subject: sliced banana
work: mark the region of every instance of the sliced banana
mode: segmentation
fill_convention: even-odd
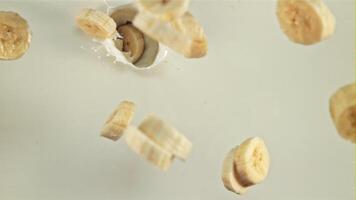
[[[247,190],[247,188],[241,185],[238,181],[238,179],[235,172],[235,165],[234,163],[235,153],[237,149],[238,148],[233,148],[228,154],[224,160],[222,172],[222,180],[225,187],[227,189],[232,192],[239,194],[244,194]]]
[[[104,39],[113,37],[116,32],[116,24],[114,20],[103,12],[97,10],[86,8],[81,11],[80,15],[76,18],[79,28],[87,34],[94,37],[98,39]]]
[[[174,157],[172,154],[161,147],[144,134],[138,129],[134,127],[129,127],[125,130],[125,134],[124,137],[127,144],[132,150],[141,156],[146,160],[155,166],[164,171],[168,169],[173,161]]]
[[[190,13],[185,13],[181,18],[171,21],[164,21],[148,12],[142,11],[136,15],[133,24],[143,32],[151,37],[156,40],[166,45],[181,54],[188,58],[198,58],[204,56],[207,52],[208,45],[207,44],[207,39],[203,29],[200,25]]]
[[[150,114],[142,121],[138,127],[146,136],[155,142],[168,152],[172,152],[175,156],[183,160],[186,160],[190,152],[192,147],[192,143],[188,139],[169,124],[153,114]]]
[[[317,43],[327,38],[333,34],[335,29],[335,19],[332,13],[328,7],[324,4],[322,0],[278,0],[277,5],[277,15],[279,22],[281,28],[291,41],[305,45],[309,45]]]
[[[178,18],[182,16],[188,9],[189,4],[190,0],[137,0],[137,4],[138,6],[141,10],[146,11],[158,16],[164,20],[173,20]]]
[[[267,177],[269,169],[270,164],[270,160],[268,151],[264,142],[261,138],[255,137],[248,139],[241,144],[238,148],[235,153],[235,171],[238,178],[238,181],[242,186],[247,187],[257,184],[263,181]]]
[[[124,101],[119,104],[119,105],[114,111],[106,122],[102,130],[101,135],[101,136],[105,137],[114,141],[118,140],[123,134],[125,130],[129,125],[134,115],[135,109],[135,104],[132,102],[128,101]]]
[[[17,59],[24,55],[29,48],[31,39],[31,35],[27,21],[18,14],[14,12],[8,11],[0,11],[0,60],[12,60]]]
[[[349,140],[354,143],[356,143],[356,82],[345,86],[339,89],[330,99],[330,112],[335,125],[340,135],[345,139]]]
[[[129,24],[124,25],[120,26],[117,29],[118,33],[123,37],[123,50],[126,52],[130,52],[130,57],[132,61],[132,63],[135,63],[142,55],[144,51],[145,47],[145,43],[143,34],[137,29],[133,26]]]

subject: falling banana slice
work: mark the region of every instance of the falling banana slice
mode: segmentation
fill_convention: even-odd
[[[130,53],[130,56],[132,63],[135,63],[142,55],[144,51],[145,45],[144,37],[142,33],[137,29],[133,26],[129,24],[128,24],[120,26],[116,29],[123,38],[123,50]]]
[[[170,125],[162,120],[158,117],[153,114],[150,114],[141,122],[138,128],[149,138],[155,142],[168,152],[172,152],[175,156],[183,160],[186,160],[190,152],[192,147],[192,143],[183,135]]]
[[[190,0],[137,0],[137,4],[140,9],[144,11],[150,12],[150,13],[158,16],[164,20],[173,20],[178,18],[182,16],[188,9],[189,4]]]
[[[264,141],[260,138],[254,137],[248,139],[241,144],[238,148],[235,155],[235,165],[236,173],[239,178],[239,183],[243,186],[248,187],[259,183],[263,181],[266,177],[268,173],[269,169],[270,161],[269,154],[266,147]]]
[[[232,192],[239,194],[244,194],[247,190],[247,188],[242,186],[241,185],[238,181],[238,179],[235,172],[235,166],[234,161],[235,153],[237,148],[235,148],[231,150],[226,157],[223,164],[222,176],[222,180],[225,187],[227,189]]]
[[[344,138],[351,141],[351,142],[356,143],[356,82],[345,86],[341,88],[331,97],[330,102],[330,112],[335,125],[340,135]]]
[[[104,39],[113,37],[113,36],[116,32],[116,25],[114,20],[104,13],[101,12],[97,10],[91,9],[86,8],[81,11],[80,15],[76,18],[79,28],[87,34],[94,37],[98,39]]]
[[[114,141],[118,140],[123,134],[125,130],[129,125],[134,115],[135,109],[135,104],[132,102],[126,101],[122,101],[119,105],[111,115],[105,124],[101,133],[101,136],[105,137]]]
[[[12,60],[17,59],[24,55],[29,48],[31,39],[31,35],[27,21],[18,14],[14,12],[8,11],[0,11],[0,60]]]
[[[188,58],[197,58],[202,57],[206,55],[208,46],[207,43],[207,39],[203,29],[193,16],[189,12],[185,13],[182,17],[173,21],[164,21],[154,15],[150,14],[149,12],[141,11],[136,16],[133,22],[133,24],[143,32],[151,37],[156,40],[166,45],[181,54]]]
[[[228,190],[238,194],[242,194],[246,192],[248,188],[261,182],[265,179],[268,173],[270,163],[269,154],[263,140],[257,137],[253,137],[246,140],[239,146],[231,150],[227,156],[224,161],[222,173],[222,178],[224,185]]]
[[[333,34],[335,29],[335,19],[332,13],[328,7],[324,4],[322,0],[278,0],[277,5],[277,15],[279,22],[281,28],[291,41],[305,45],[309,45],[317,43],[327,38]]]
[[[138,129],[134,127],[128,127],[125,131],[124,137],[127,144],[132,150],[141,156],[155,166],[164,171],[168,169],[173,161],[174,156],[169,152],[162,148],[148,137],[144,134]]]

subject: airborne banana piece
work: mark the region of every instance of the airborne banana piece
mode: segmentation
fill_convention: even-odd
[[[235,153],[235,171],[238,178],[238,181],[242,186],[247,187],[257,184],[263,181],[266,177],[268,173],[269,169],[270,161],[269,154],[266,147],[264,141],[260,138],[254,137],[248,139],[241,144],[237,149]]]
[[[229,152],[225,159],[223,164],[222,175],[222,180],[225,187],[227,189],[232,192],[239,194],[242,194],[246,192],[248,188],[241,186],[242,185],[238,182],[237,177],[235,171],[235,167],[234,160],[236,149],[239,147],[236,147]]]
[[[124,52],[129,52],[132,63],[135,63],[142,55],[144,51],[145,46],[144,37],[142,33],[137,29],[133,26],[129,24],[128,24],[120,26],[116,29],[123,38],[123,48]]]
[[[114,20],[104,13],[100,11],[86,8],[81,11],[80,15],[76,18],[79,28],[87,34],[94,37],[98,39],[104,39],[113,37],[116,32],[116,25]]]
[[[31,39],[31,35],[27,21],[18,14],[14,12],[8,11],[0,11],[0,60],[12,60],[20,58],[29,48]]]
[[[172,21],[165,21],[150,13],[145,11],[140,11],[136,16],[133,22],[133,24],[143,32],[151,37],[156,40],[166,45],[181,54],[188,58],[196,58],[203,57],[207,52],[207,39],[203,29],[193,16],[187,12],[180,18]]]
[[[132,102],[126,101],[122,101],[119,105],[111,115],[105,124],[102,130],[101,135],[101,136],[105,137],[114,141],[118,140],[123,134],[125,130],[129,125],[134,115],[135,109],[135,104]]]
[[[150,114],[142,121],[138,127],[145,135],[166,150],[173,153],[173,155],[183,160],[186,160],[190,152],[192,147],[192,143],[188,139],[169,124],[158,117],[152,114]]]
[[[339,89],[330,99],[330,112],[335,125],[340,135],[344,138],[351,141],[351,142],[356,143],[356,82],[345,86]]]
[[[132,127],[130,126],[125,130],[125,134],[124,137],[127,144],[132,150],[141,156],[146,160],[160,169],[165,171],[169,168],[174,158],[172,154],[161,147],[144,134],[138,129],[136,127]]]
[[[137,0],[137,4],[140,10],[146,11],[158,16],[164,20],[173,20],[178,18],[182,16],[188,9],[189,4],[190,0]]]
[[[300,44],[309,45],[317,43],[327,38],[333,34],[335,29],[335,19],[332,13],[328,7],[324,4],[322,0],[278,0],[277,5],[277,15],[281,29],[287,35],[290,40]]]

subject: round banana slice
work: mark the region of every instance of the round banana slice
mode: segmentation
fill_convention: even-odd
[[[138,129],[135,127],[128,127],[125,131],[124,137],[127,144],[131,149],[152,164],[162,170],[168,170],[168,169],[173,161],[174,157],[171,153],[165,150],[149,138]]]
[[[354,143],[356,143],[356,82],[345,86],[339,89],[330,99],[330,112],[334,123],[337,129],[339,134],[345,139],[349,140]]]
[[[166,45],[172,49],[188,58],[196,58],[203,57],[207,52],[208,47],[207,40],[206,36],[203,29],[200,25],[191,14],[187,12],[183,16],[178,19],[171,21],[164,21],[148,12],[142,11],[134,18],[133,24],[143,32],[151,37],[156,40]]]
[[[132,63],[135,63],[142,55],[144,51],[145,47],[145,43],[143,34],[137,29],[133,26],[129,24],[124,25],[120,26],[117,29],[118,33],[123,37],[123,50],[126,52],[130,52],[130,56]]]
[[[238,181],[238,179],[235,172],[234,161],[235,153],[237,149],[237,148],[238,147],[234,148],[229,152],[224,160],[222,172],[222,180],[224,185],[226,189],[232,192],[239,194],[244,194],[247,190],[247,188],[241,185]]]
[[[12,60],[17,59],[24,55],[28,49],[30,45],[31,35],[27,21],[18,14],[14,12],[8,11],[0,11],[0,60]]]
[[[183,160],[186,160],[190,152],[191,152],[192,144],[188,139],[169,124],[153,114],[150,114],[141,122],[138,128],[146,135],[152,140],[158,144],[163,148],[168,151],[173,153],[174,155]]]
[[[235,153],[235,171],[238,178],[238,182],[245,187],[251,186],[259,183],[263,181],[266,177],[268,173],[269,169],[270,161],[269,154],[266,147],[264,141],[260,138],[254,137],[246,140],[240,145]]]
[[[173,20],[178,18],[182,16],[188,9],[189,4],[190,0],[137,0],[137,4],[138,6],[141,10],[146,11],[158,16],[164,20]]]
[[[114,20],[104,13],[100,11],[86,8],[81,11],[80,15],[76,18],[79,28],[87,34],[94,37],[98,39],[104,39],[113,37],[116,31],[116,25]]]
[[[328,7],[324,4],[322,0],[278,0],[277,5],[277,15],[279,22],[281,28],[291,41],[305,45],[309,45],[317,43],[327,38],[333,34],[335,29],[335,19]]]
[[[119,104],[119,105],[110,116],[108,120],[106,122],[102,130],[101,135],[101,136],[105,137],[114,141],[118,140],[123,134],[125,130],[129,125],[131,122],[135,112],[135,104],[132,102],[128,101],[124,101]]]

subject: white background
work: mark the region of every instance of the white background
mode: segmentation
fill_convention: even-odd
[[[0,200],[140,200],[223,199],[264,200],[349,200],[354,198],[354,145],[340,138],[333,127],[328,111],[328,98],[337,88],[354,80],[354,37],[355,33],[354,0],[326,1],[338,20],[335,36],[320,44],[306,47],[289,42],[279,28],[275,14],[275,2],[271,0],[242,1],[193,1],[190,9],[204,26],[209,39],[209,53],[204,59],[188,60],[172,52],[163,64],[149,71],[137,71],[127,67],[113,64],[110,59],[99,59],[90,49],[84,50],[80,46],[88,47],[93,43],[76,28],[74,18],[83,7],[103,8],[102,2],[54,1],[28,2],[14,1],[0,2],[0,10],[16,10],[29,21],[33,34],[32,46],[24,57],[16,61],[0,61]],[[130,151],[123,141],[113,142],[99,136],[102,124],[118,103],[125,99],[133,100],[139,106],[133,124],[138,123],[148,112],[154,112],[173,124],[191,140],[194,146],[192,153],[186,163],[176,161],[168,172],[161,172]],[[259,136],[265,139],[271,155],[272,163],[270,174],[265,182],[250,189],[246,195],[240,197],[224,189],[220,176],[222,162],[227,152],[250,136]]]

